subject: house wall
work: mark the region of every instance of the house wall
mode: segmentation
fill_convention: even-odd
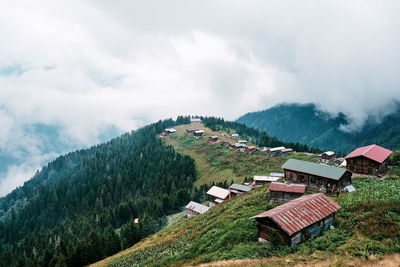
[[[200,214],[192,210],[188,209],[186,211],[187,217],[190,217],[195,216]]]
[[[258,233],[259,241],[265,241],[270,242],[274,231],[277,234],[281,242],[289,246],[294,246],[302,242],[315,237],[319,235],[323,231],[327,229],[334,224],[335,213],[334,213],[313,224],[290,236],[277,225],[269,218],[263,218],[257,219],[258,225]]]
[[[371,175],[376,175],[380,173],[385,170],[386,166],[387,168],[388,159],[386,159],[381,165],[377,162],[363,156],[359,156],[361,157],[350,158],[352,159],[347,159],[347,170],[348,170],[355,173]]]
[[[282,154],[280,150],[276,151],[268,151],[268,155],[272,157],[275,156],[280,156]]]
[[[273,233],[276,233],[282,243],[289,245],[291,244],[291,240],[288,234],[284,231],[272,221],[268,218],[263,218],[261,219],[257,219],[258,225],[257,223],[258,231],[258,240],[261,242],[270,242],[272,237]]]
[[[335,223],[334,222],[335,214],[334,213],[317,222],[311,225],[295,234],[291,236],[291,246],[294,246],[300,243],[309,239],[311,239],[319,235],[322,231],[326,230],[331,226]]]
[[[285,192],[275,191],[270,191],[270,202],[273,203],[285,203],[295,199],[303,195],[302,193]]]

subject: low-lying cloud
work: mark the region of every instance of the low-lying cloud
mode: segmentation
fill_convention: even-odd
[[[145,1],[56,1],[13,1],[0,3],[0,33],[3,37],[0,46],[0,150],[22,160],[20,165],[10,165],[9,172],[3,175],[0,194],[4,194],[30,177],[43,162],[63,151],[43,151],[39,135],[29,135],[24,132],[27,126],[36,124],[57,126],[61,139],[69,142],[75,148],[88,146],[99,141],[99,135],[109,127],[114,127],[120,132],[131,130],[151,121],[183,114],[197,114],[221,116],[231,120],[249,111],[267,108],[281,102],[314,102],[331,113],[344,112],[353,121],[349,129],[360,127],[369,114],[384,114],[393,102],[400,99],[400,61],[399,5],[397,1],[325,1],[321,2],[301,1]],[[28,165],[20,151],[30,151],[35,157]]]

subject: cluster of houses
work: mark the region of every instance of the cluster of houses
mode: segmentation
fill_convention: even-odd
[[[227,189],[216,186],[211,187],[207,192],[208,199],[209,203],[209,207],[204,205],[193,201],[191,201],[185,206],[186,213],[188,217],[194,216],[202,214],[206,212],[210,209],[231,199],[235,198],[241,194],[249,192],[253,189],[251,186],[238,184],[233,184]]]
[[[281,205],[252,217],[257,223],[259,242],[269,242],[276,239],[289,246],[293,246],[318,235],[323,231],[333,226],[336,212],[342,207],[328,197],[329,194],[354,191],[351,181],[352,174],[380,175],[386,169],[391,151],[376,145],[371,145],[355,149],[343,159],[347,162],[346,168],[338,167],[344,162],[336,163],[336,156],[334,152],[328,151],[319,155],[319,163],[290,159],[282,165],[283,173],[272,173],[268,176],[254,176],[252,183],[238,184],[233,184],[227,189],[214,186],[207,192],[209,203],[209,207],[196,203],[190,202],[186,207],[188,216],[201,214],[213,207],[247,192],[256,187],[269,183],[268,195],[271,203]],[[336,166],[325,165],[330,162],[334,162]],[[307,190],[320,193],[307,194]]]
[[[392,151],[376,145],[370,145],[356,149],[343,158],[337,158],[335,152],[327,151],[318,155],[318,163],[294,159],[289,159],[282,165],[283,173],[272,172],[267,176],[254,176],[252,182],[241,184],[233,184],[227,189],[216,186],[211,187],[207,192],[208,200],[208,206],[191,201],[185,206],[187,217],[203,214],[214,207],[265,184],[270,184],[267,192],[270,202],[279,206],[250,218],[256,220],[258,229],[258,238],[260,242],[269,242],[277,239],[289,246],[293,246],[316,236],[333,225],[335,220],[335,214],[341,207],[326,195],[354,191],[351,180],[353,174],[370,175],[378,176],[385,172]],[[258,148],[252,145],[248,146],[246,140],[240,140],[239,134],[232,134],[231,139],[237,141],[233,143],[226,142],[231,150],[251,153],[258,150],[267,153],[270,157],[288,155],[294,151],[290,148],[281,147],[267,148]],[[204,136],[205,131],[197,128],[186,129],[187,134],[197,137]],[[221,142],[218,135],[209,136],[209,143],[215,144]],[[165,129],[163,135],[175,134],[176,129]],[[200,118],[190,123],[201,123]]]

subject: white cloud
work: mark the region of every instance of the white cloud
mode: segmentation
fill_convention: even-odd
[[[21,151],[30,151],[40,156],[42,143],[39,137],[25,134],[23,130],[26,125],[38,123],[59,126],[62,137],[78,148],[96,143],[100,132],[111,124],[123,131],[134,129],[146,122],[183,114],[198,114],[220,116],[233,119],[249,111],[266,108],[281,102],[314,102],[330,112],[343,111],[354,120],[353,126],[359,126],[368,114],[385,112],[394,99],[400,99],[400,79],[397,74],[400,67],[398,1],[351,1],[227,1],[95,1],[11,1],[0,3],[0,33],[3,37],[0,47],[0,150],[22,157]]]

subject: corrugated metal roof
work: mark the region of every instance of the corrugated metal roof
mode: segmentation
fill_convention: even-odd
[[[281,167],[284,169],[292,170],[316,175],[331,179],[338,180],[341,178],[346,171],[346,169],[310,162],[299,160],[294,159],[290,159]]]
[[[251,191],[251,187],[249,186],[238,184],[232,184],[229,188],[229,189],[233,189],[244,192],[248,192]]]
[[[271,172],[269,176],[272,177],[278,177],[283,178],[284,177],[284,173],[281,173]]]
[[[345,159],[361,156],[364,156],[368,158],[378,162],[381,163],[388,157],[393,153],[389,150],[374,144],[375,145],[371,145],[358,148],[345,157]]]
[[[192,201],[191,201],[184,207],[187,209],[192,210],[197,213],[202,214],[209,210],[209,207],[206,206],[196,202]]]
[[[247,148],[250,150],[251,149],[256,149],[256,146],[248,146]]]
[[[196,131],[194,132],[196,133],[204,133],[204,130],[198,130]]]
[[[238,134],[233,134],[230,136],[234,137],[238,137],[240,135]]]
[[[213,136],[210,137],[214,139],[218,138],[218,136],[217,135],[213,135]]]
[[[331,151],[327,151],[322,154],[327,154],[325,155],[329,156],[335,155],[335,152]]]
[[[291,152],[294,150],[291,148],[285,148],[287,149],[283,149],[280,151],[285,152]]]
[[[293,193],[305,193],[306,189],[306,185],[302,184],[289,184],[277,182],[272,182],[269,188],[270,191],[288,192]]]
[[[221,199],[225,199],[229,194],[229,190],[215,186],[214,186],[209,190],[208,190],[207,194]]]
[[[259,181],[270,182],[276,181],[280,179],[280,177],[276,177],[264,176],[254,176],[253,180],[255,181]]]
[[[260,214],[251,218],[270,218],[291,236],[297,232],[317,222],[335,212],[341,208],[341,206],[320,192],[319,194],[306,195],[296,199]]]

